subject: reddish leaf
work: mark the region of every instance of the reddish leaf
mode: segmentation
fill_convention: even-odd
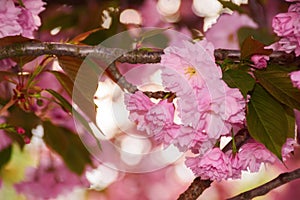
[[[6,36],[8,37],[1,38],[0,41],[0,47],[2,47],[18,43],[31,42],[38,42],[40,41],[28,38],[21,36]]]
[[[101,27],[99,28],[98,28],[82,33],[73,38],[70,42],[74,44],[78,44],[82,41],[86,39],[89,35],[100,30],[101,30],[105,29]]]
[[[82,59],[74,57],[66,56],[61,56],[57,58],[59,59],[58,60],[60,65],[65,72],[73,82],[75,81],[77,74],[78,71],[83,61]]]
[[[269,55],[273,52],[272,51],[271,49],[264,49],[265,45],[257,40],[255,40],[252,36],[248,36],[250,37],[246,38],[241,47],[241,59],[247,59],[251,57],[251,56],[256,54],[261,55]]]

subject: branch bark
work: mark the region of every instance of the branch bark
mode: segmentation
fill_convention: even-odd
[[[114,52],[111,48],[100,46],[96,46],[78,45],[61,43],[49,42],[39,42],[33,41],[31,42],[17,43],[9,45],[4,46],[0,46],[0,59],[16,57],[27,56],[55,55],[58,56],[68,56],[80,58],[84,58],[90,54],[100,54],[113,57],[116,54],[112,54],[118,50],[114,48]],[[126,52],[116,60],[119,62],[124,63],[130,63],[134,64],[141,63],[160,63],[160,57],[163,53],[163,50],[148,51],[142,50],[137,50],[129,51],[118,49],[121,51]],[[300,62],[300,58],[295,56],[294,54],[288,54],[284,52],[276,51],[270,55],[270,60],[281,64],[288,63],[296,62]],[[215,57],[217,61],[221,61],[227,59],[231,59],[236,61],[240,61],[240,51],[236,50],[216,49],[214,53]]]
[[[272,180],[264,184],[246,192],[240,194],[234,197],[227,199],[228,200],[249,200],[255,197],[264,195],[268,193],[270,191],[293,180],[300,178],[300,168],[291,172],[285,173],[280,174],[279,176]]]

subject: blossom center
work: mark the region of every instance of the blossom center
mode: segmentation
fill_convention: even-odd
[[[184,74],[188,76],[189,79],[194,75],[196,74],[196,69],[192,66],[186,66],[188,67],[184,68]]]

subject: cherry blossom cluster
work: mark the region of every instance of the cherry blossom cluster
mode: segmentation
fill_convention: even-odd
[[[4,37],[9,36],[21,35],[25,37],[32,38],[35,36],[33,34],[35,30],[37,30],[40,25],[41,27],[41,21],[39,15],[44,9],[45,3],[41,0],[20,0],[22,1],[14,0],[0,0],[0,38]],[[10,59],[5,59],[0,61],[0,69],[11,67],[16,64]]]
[[[161,58],[162,70],[161,76],[163,85],[166,91],[177,94],[168,96],[157,103],[152,102],[143,92],[139,91],[133,94],[125,94],[125,104],[130,112],[129,119],[137,124],[137,129],[145,132],[153,138],[157,142],[166,146],[172,144],[178,147],[179,151],[190,151],[195,154],[195,157],[187,157],[186,164],[197,175],[204,179],[217,180],[232,178],[241,178],[241,170],[249,170],[256,173],[259,170],[261,163],[274,163],[276,160],[276,156],[266,149],[265,146],[255,141],[251,141],[242,146],[238,152],[223,152],[218,145],[222,137],[231,136],[240,128],[244,127],[245,121],[245,109],[246,101],[237,88],[229,88],[226,83],[222,80],[222,73],[220,67],[216,65],[213,53],[214,49],[213,45],[205,40],[202,41],[195,43],[184,41],[179,45],[166,48]],[[288,146],[284,150],[284,156],[293,150],[291,141]]]
[[[48,199],[55,198],[59,195],[69,192],[76,187],[88,186],[87,179],[83,176],[79,176],[67,168],[64,163],[62,159],[55,154],[44,148],[41,153],[38,167],[30,167],[26,169],[25,178],[22,182],[16,183],[14,186],[17,192],[20,193],[25,194],[27,198],[32,199]]]
[[[299,90],[300,88],[300,71],[293,71],[295,72],[291,72],[290,75],[291,81],[292,79],[293,86],[298,88]]]
[[[46,4],[41,0],[24,0],[20,1],[14,0],[2,0],[0,3],[0,37],[15,35],[22,35],[25,37],[33,38],[33,31],[38,29],[37,28],[41,25],[41,21],[38,14],[46,8],[42,7]],[[19,3],[22,2],[22,5]]]
[[[277,14],[273,19],[272,26],[275,33],[281,38],[278,42],[271,46],[275,50],[280,50],[289,53],[293,51],[295,52],[296,56],[300,56],[300,1],[298,0],[285,0],[289,2],[295,2],[289,6],[288,12],[284,13]]]

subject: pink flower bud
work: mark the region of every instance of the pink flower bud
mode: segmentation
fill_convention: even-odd
[[[257,69],[262,69],[267,67],[267,61],[269,60],[269,56],[263,55],[253,55],[251,58],[251,60],[254,64]]]
[[[17,127],[17,130],[16,128],[17,133],[21,135],[24,134],[25,134],[25,130],[21,127]]]
[[[25,144],[29,144],[31,140],[30,139],[29,137],[25,136],[24,139],[23,139]]]

